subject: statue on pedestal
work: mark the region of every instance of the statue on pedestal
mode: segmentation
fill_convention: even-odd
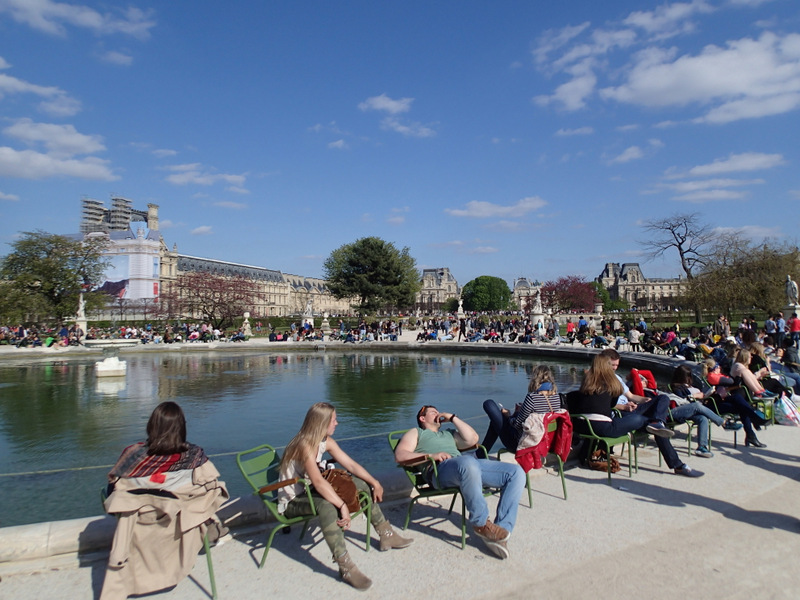
[[[249,321],[250,313],[245,311],[244,315],[244,319],[242,327],[242,331],[246,338],[251,337],[252,333],[251,326]]]
[[[787,299],[788,306],[796,306],[798,303],[798,286],[796,282],[792,280],[790,275],[787,275],[785,286],[785,290]]]

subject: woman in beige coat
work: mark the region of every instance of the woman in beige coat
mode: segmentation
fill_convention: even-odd
[[[163,402],[156,407],[147,423],[147,440],[127,447],[109,474],[109,494],[105,502],[106,512],[117,515],[118,521],[100,600],[124,599],[131,595],[145,594],[177,585],[192,569],[198,553],[203,544],[203,536],[210,525],[218,533],[224,531],[214,515],[228,496],[225,484],[218,480],[219,473],[200,447],[186,442],[186,417],[175,402]]]

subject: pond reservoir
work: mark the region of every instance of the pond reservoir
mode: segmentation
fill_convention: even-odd
[[[412,427],[417,409],[427,403],[463,417],[483,436],[487,422],[481,403],[490,397],[510,408],[525,398],[530,370],[537,364],[551,364],[561,392],[578,387],[586,363],[551,363],[535,358],[472,355],[341,352],[180,353],[153,352],[125,356],[127,376],[97,379],[93,370],[96,359],[54,360],[22,365],[13,361],[0,366],[0,527],[102,514],[99,492],[109,470],[125,446],[144,439],[146,423],[155,405],[170,399],[181,405],[187,417],[188,440],[203,447],[219,470],[233,496],[251,493],[235,464],[235,453],[266,442],[280,448],[298,431],[307,408],[316,401],[328,401],[336,406],[339,424],[335,436],[345,450],[375,474],[395,468],[385,435],[390,431]]]

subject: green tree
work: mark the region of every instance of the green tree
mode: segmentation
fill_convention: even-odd
[[[442,305],[442,310],[446,313],[457,313],[459,303],[457,298],[448,298]]]
[[[376,237],[366,237],[345,245],[333,251],[323,265],[323,272],[330,292],[336,299],[349,298],[357,298],[357,304],[353,306],[362,312],[369,312],[381,309],[404,309],[413,305],[417,293],[421,288],[420,274],[416,267],[416,260],[410,256],[407,246],[399,250],[391,243]]]
[[[705,267],[690,283],[688,299],[705,310],[729,313],[735,309],[757,309],[770,312],[778,311],[786,302],[784,287],[787,274],[796,280],[800,269],[800,252],[797,247],[766,241],[757,244],[737,233],[727,233],[720,236],[708,253]]]
[[[595,289],[596,296],[602,304],[605,312],[616,310],[624,310],[629,308],[628,304],[623,300],[612,300],[609,291],[598,281],[594,281],[590,283]]]
[[[1,260],[0,271],[4,284],[0,298],[2,314],[18,314],[21,319],[32,320],[39,318],[53,317],[60,322],[77,313],[81,289],[87,290],[84,296],[87,310],[103,306],[107,299],[104,293],[88,291],[89,286],[98,284],[109,265],[103,254],[109,239],[104,236],[90,236],[80,241],[59,235],[37,231],[24,233],[22,237],[12,244],[13,251]]]
[[[480,276],[464,285],[462,292],[463,302],[465,309],[472,311],[494,311],[505,310],[508,308],[512,294],[506,281],[500,278],[491,276]]]

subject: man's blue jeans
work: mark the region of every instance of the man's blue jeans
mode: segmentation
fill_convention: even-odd
[[[618,437],[630,432],[644,429],[648,423],[655,421],[666,422],[669,404],[669,398],[664,394],[660,394],[646,403],[639,404],[633,412],[624,412],[619,416],[613,417],[611,422],[593,421],[592,426],[596,434],[602,437]],[[658,436],[654,436],[660,452],[669,468],[674,469],[680,467],[683,463],[668,438]]]
[[[683,422],[690,420],[697,424],[698,428],[698,445],[709,448],[709,420],[720,426],[724,423],[724,419],[699,402],[689,402],[672,409],[671,413],[674,421]]]
[[[525,484],[524,472],[519,465],[485,459],[479,459],[471,454],[465,454],[442,461],[438,466],[438,488],[459,487],[469,514],[468,519],[474,526],[484,526],[489,516],[489,510],[483,492],[483,485],[502,489],[497,509],[495,523],[510,532],[514,529],[520,497]]]

